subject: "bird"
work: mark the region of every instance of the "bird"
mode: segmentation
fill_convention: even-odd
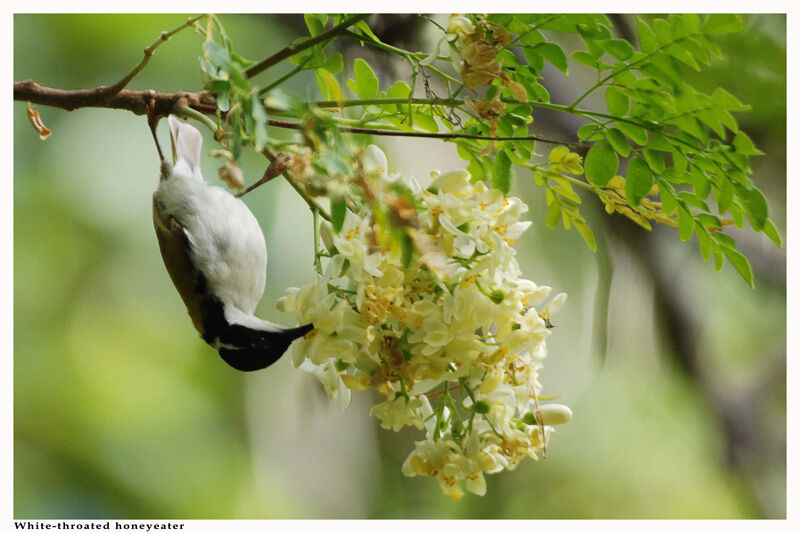
[[[252,371],[268,367],[280,358],[292,342],[313,329],[313,324],[287,328],[256,317],[253,313],[264,292],[266,280],[267,250],[264,237],[256,218],[244,202],[221,187],[209,185],[203,178],[201,166],[202,135],[196,128],[170,115],[168,119],[172,141],[174,164],[164,160],[152,121],[151,128],[161,160],[160,180],[153,197],[153,220],[159,246],[166,269],[185,305],[194,326],[204,341],[216,350],[227,364],[240,371]]]

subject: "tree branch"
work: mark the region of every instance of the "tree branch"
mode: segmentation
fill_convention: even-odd
[[[14,82],[14,100],[60,108],[70,111],[85,107],[111,108],[128,110],[138,115],[145,115],[151,102],[153,111],[156,116],[163,116],[173,113],[185,115],[184,110],[188,108],[206,115],[213,115],[217,112],[216,98],[210,93],[206,92],[188,93],[190,92],[163,93],[152,90],[138,91],[122,90],[113,99],[108,100],[103,87],[77,90],[65,90],[46,87],[31,80],[20,82]],[[491,141],[537,141],[552,144],[561,144],[569,146],[578,146],[582,144],[546,138],[534,135],[523,137],[494,137],[456,133],[436,133],[341,126],[342,131],[353,133],[386,136],[428,138],[447,140],[463,138]],[[299,130],[304,126],[300,123],[268,118],[268,125],[275,127]]]
[[[138,115],[146,114],[148,107],[152,102],[154,112],[160,116],[171,113],[175,104],[182,100],[189,107],[205,114],[214,114],[217,108],[216,99],[212,94],[205,92],[191,93],[187,92],[165,93],[148,90],[141,91],[123,90],[109,100],[104,86],[89,89],[71,90],[56,89],[43,86],[31,80],[20,82],[14,82],[14,100],[60,108],[69,111],[85,107],[96,107],[128,110]]]
[[[291,44],[247,69],[245,73],[248,78],[251,78],[283,60],[320,43],[330,38],[341,34],[351,26],[370,16],[372,14],[359,14],[346,19],[326,32],[321,33],[297,44]]]

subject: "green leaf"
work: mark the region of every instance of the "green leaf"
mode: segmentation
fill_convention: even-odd
[[[609,112],[613,115],[621,117],[627,113],[629,104],[629,98],[617,87],[611,86],[606,90],[605,97]]]
[[[662,156],[658,151],[646,148],[642,150],[642,152],[648,165],[655,173],[660,174],[664,172],[665,168],[665,164]]]
[[[579,139],[592,141],[599,140],[603,138],[602,126],[592,123],[588,123],[590,124],[585,124],[578,129],[577,135]]]
[[[630,154],[631,149],[626,138],[621,131],[615,128],[610,128],[605,133],[605,138],[618,154],[623,157],[627,158]]]
[[[380,40],[374,33],[369,26],[366,20],[360,20],[355,26],[356,29],[367,35],[377,42],[381,42]]]
[[[539,52],[536,48],[525,47],[527,48],[523,48],[523,54],[525,57],[528,64],[532,68],[537,72],[542,70],[544,66],[544,58]]]
[[[504,152],[499,152],[495,158],[492,168],[491,177],[491,181],[492,187],[499,190],[505,194],[509,193],[514,177],[514,171],[510,160]]]
[[[535,45],[541,43],[545,41],[545,37],[537,30],[534,30],[527,33],[520,38],[520,45]]]
[[[593,55],[585,51],[576,51],[571,54],[571,57],[576,61],[597,70],[598,66],[597,61]]]
[[[470,160],[466,170],[470,173],[471,177],[471,183],[474,183],[487,177],[486,175],[487,173],[485,168],[482,162],[478,158],[474,158]]]
[[[429,115],[421,113],[414,113],[413,118],[414,124],[424,130],[433,133],[437,133],[439,129],[438,123]]]
[[[655,54],[651,59],[651,63],[655,66],[664,74],[671,84],[676,86],[680,85],[683,81],[682,75],[677,67],[674,59],[669,55],[665,53],[660,54]]]
[[[321,93],[326,100],[342,100],[344,99],[338,82],[334,76],[330,72],[323,68],[318,68],[316,71],[317,82]]]
[[[736,244],[735,240],[731,237],[723,233],[719,232],[713,232],[712,239],[722,246],[725,246],[735,250]]]
[[[662,205],[662,209],[665,215],[670,216],[677,210],[678,206],[674,190],[670,184],[663,180],[659,179],[659,189]]]
[[[601,47],[615,58],[621,61],[627,60],[632,55],[634,50],[631,44],[627,40],[621,39],[610,39],[608,40],[598,41]]]
[[[686,171],[688,164],[688,159],[681,153],[676,150],[672,152],[673,164],[675,172],[677,176],[682,176]]]
[[[217,103],[218,109],[222,112],[227,112],[230,108],[230,93],[226,91],[227,92],[223,92],[217,93]]]
[[[638,35],[641,49],[643,53],[652,53],[657,47],[657,43],[655,35],[652,30],[643,19],[639,18],[637,20]]]
[[[776,227],[771,220],[767,220],[764,226],[763,231],[778,247],[782,247],[781,239]]]
[[[757,149],[751,139],[743,131],[739,131],[734,138],[733,145],[737,152],[746,155],[763,155],[763,152]]]
[[[750,109],[750,106],[742,104],[737,98],[723,88],[716,88],[711,94],[715,104],[718,106],[731,111],[746,111]]]
[[[558,69],[566,74],[568,66],[566,55],[560,46],[555,43],[549,42],[537,44],[534,49],[545,59]]]
[[[387,92],[387,96],[391,98],[408,98],[411,93],[411,87],[404,81],[398,80],[389,88]]]
[[[636,207],[640,204],[641,200],[651,190],[654,180],[654,176],[648,165],[644,160],[637,156],[631,159],[628,165],[625,186],[626,195],[631,206]]]
[[[596,240],[594,235],[590,228],[584,223],[577,220],[574,220],[573,222],[576,228],[592,251],[597,252],[597,247]]]
[[[730,180],[724,177],[720,182],[719,186],[719,190],[715,190],[715,195],[717,199],[718,208],[720,213],[721,214],[728,211],[734,196],[734,187]]]
[[[670,55],[676,59],[698,71],[701,70],[699,66],[692,55],[680,46],[676,45],[672,45],[666,48],[666,52]]]
[[[331,219],[334,231],[338,234],[343,226],[346,214],[346,202],[344,198],[342,198],[331,202]]]
[[[710,258],[714,245],[706,229],[702,227],[698,227],[696,232],[698,243],[702,256],[704,260],[708,260]]]
[[[754,288],[753,272],[748,260],[743,254],[731,248],[724,246],[719,246],[729,261],[750,286]]]
[[[658,134],[654,134],[647,142],[647,148],[664,152],[676,152],[677,150],[674,146],[667,141],[662,135]]]
[[[324,29],[325,22],[327,19],[327,15],[321,14],[305,14],[304,18],[310,34],[312,37],[324,32],[325,28]]]
[[[690,37],[681,42],[681,46],[695,58],[706,65],[710,65],[710,58],[707,50],[694,38]]]
[[[403,269],[407,269],[410,264],[412,259],[414,246],[411,238],[406,231],[404,231],[400,240],[401,248],[401,263]]]
[[[632,140],[642,146],[646,146],[648,138],[647,131],[641,127],[621,120],[619,121],[615,121],[616,126],[627,136]]]
[[[353,92],[363,99],[371,99],[377,97],[379,90],[379,82],[373,71],[366,61],[358,57],[354,62],[354,79],[348,80],[347,85]]]
[[[680,240],[683,241],[687,241],[692,235],[694,228],[694,222],[693,218],[686,208],[679,204],[678,209],[678,225]]]
[[[559,202],[552,193],[548,192],[552,199],[549,205],[545,220],[546,226],[549,228],[553,228],[558,225],[558,223],[561,217],[561,207]]]
[[[328,57],[322,66],[332,74],[337,74],[341,72],[343,68],[343,55],[339,52],[335,52]]]
[[[702,26],[703,33],[715,35],[740,31],[744,27],[741,17],[735,14],[723,13],[725,14],[710,14],[705,20]]]
[[[761,191],[756,188],[748,189],[737,184],[736,189],[736,195],[740,200],[743,208],[749,216],[755,230],[759,231],[763,230],[765,224],[768,218],[768,208],[766,199]]]
[[[619,166],[619,161],[616,153],[607,141],[601,141],[594,144],[587,153],[584,163],[585,174],[588,181],[592,184],[598,186],[605,186],[616,173]]]
[[[303,100],[292,94],[280,88],[276,88],[269,92],[264,99],[264,104],[268,110],[286,111],[293,113],[300,114],[307,110],[307,105]]]
[[[535,99],[545,102],[550,102],[550,95],[548,90],[544,86],[537,82],[531,82],[527,85],[529,86],[533,92]],[[526,79],[522,81],[527,81]]]

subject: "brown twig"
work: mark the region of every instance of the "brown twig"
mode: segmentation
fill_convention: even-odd
[[[254,189],[282,174],[287,170],[287,165],[289,158],[283,154],[277,154],[276,158],[271,161],[262,178],[239,193],[234,196],[240,198]]]
[[[191,93],[187,92],[165,93],[149,90],[142,91],[122,90],[115,96],[109,100],[104,86],[89,89],[71,90],[57,89],[43,86],[31,80],[20,82],[14,82],[14,100],[60,108],[70,111],[85,107],[95,107],[127,110],[139,115],[146,114],[152,101],[153,112],[160,116],[168,115],[176,103],[183,98],[189,107],[205,114],[214,114],[217,108],[216,99],[212,94],[205,92]]]
[[[144,49],[143,56],[140,62],[129,71],[124,77],[114,84],[109,86],[98,87],[106,99],[111,99],[127,86],[130,82],[147,64],[158,46],[170,39],[171,36],[192,25],[205,15],[199,15],[188,19],[182,24],[171,30],[161,32],[160,37]]]

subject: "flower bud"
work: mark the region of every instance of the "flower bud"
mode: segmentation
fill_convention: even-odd
[[[240,189],[245,185],[243,173],[238,164],[234,161],[229,161],[219,168],[219,177],[230,187]]]
[[[454,34],[472,34],[475,30],[475,26],[469,19],[463,16],[454,15],[450,17],[446,30],[447,33]]]
[[[478,68],[485,68],[495,61],[495,59],[497,52],[494,46],[490,43],[486,41],[479,41],[472,43],[465,48],[462,55],[467,62],[472,66]]]
[[[471,107],[473,108],[480,118],[490,121],[495,121],[502,117],[505,113],[506,104],[498,99],[494,99],[490,100],[478,100],[470,103]]]
[[[368,175],[376,175],[382,178],[386,178],[387,174],[388,164],[386,156],[383,151],[374,144],[370,144],[364,151],[361,156],[361,160],[364,172]]]
[[[565,423],[570,421],[572,417],[572,412],[567,406],[560,404],[548,404],[540,407],[539,412],[540,412],[541,420],[543,425],[556,425]]]
[[[480,414],[484,414],[488,413],[490,409],[490,405],[485,401],[479,400],[473,406],[473,411]]]
[[[528,103],[527,94],[523,86],[519,83],[515,81],[511,80],[505,83],[514,98],[518,101],[524,103]]]
[[[329,253],[333,253],[335,248],[334,241],[333,229],[330,223],[324,221],[320,223],[320,236],[325,246]]]

